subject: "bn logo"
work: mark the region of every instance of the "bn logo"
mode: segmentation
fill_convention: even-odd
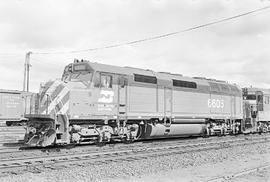
[[[99,97],[98,102],[107,103],[112,103],[113,102],[114,92],[113,91],[101,90],[100,95],[100,99]]]

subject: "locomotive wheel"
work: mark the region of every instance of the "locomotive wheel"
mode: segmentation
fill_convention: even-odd
[[[6,125],[9,126],[13,125],[12,124],[12,122],[10,121],[6,121]]]
[[[210,137],[207,135],[207,131],[204,131],[200,136],[204,138]]]
[[[202,134],[200,135],[204,138],[208,138],[209,137],[211,132],[209,128],[205,128]]]
[[[106,145],[107,142],[103,140],[101,136],[99,136],[97,140],[94,142],[97,146],[101,147]]]
[[[123,143],[128,144],[133,143],[134,140],[124,140]]]
[[[106,142],[99,142],[95,143],[98,147],[102,147],[106,145]]]
[[[135,141],[134,138],[131,138],[127,136],[125,136],[122,140],[123,143],[128,144],[133,143]]]

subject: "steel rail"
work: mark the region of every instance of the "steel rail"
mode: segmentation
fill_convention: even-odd
[[[119,143],[109,144],[103,147],[98,147],[95,145],[81,145],[77,146],[74,148],[70,148],[70,146],[62,146],[46,148],[30,148],[24,147],[21,143],[21,145],[7,147],[0,147],[0,154],[11,154],[13,159],[15,156],[13,155],[22,155],[27,158],[27,155],[31,155],[31,157],[39,155],[44,155],[44,151],[47,152],[52,152],[57,151],[57,152],[65,150],[66,152],[70,152],[71,154],[77,152],[81,152],[77,150],[87,150],[88,152],[97,151],[97,150],[102,151],[110,150],[114,149],[121,149],[121,147],[128,148],[137,147],[150,146],[148,145],[155,146],[161,146],[165,145],[168,146],[178,144],[183,144],[187,143],[187,144],[191,143],[208,142],[215,140],[217,140],[221,142],[228,140],[232,138],[236,140],[234,135],[230,137],[223,138],[219,137],[204,138],[186,139],[188,138],[179,139],[175,138],[175,139],[158,140],[142,141],[137,141],[128,145],[121,143]],[[236,138],[244,137],[246,136],[239,136]],[[17,147],[21,146],[21,148]],[[1,161],[1,156],[0,159]]]
[[[145,146],[149,147],[149,145],[154,147],[155,146],[165,146],[163,145],[169,146],[178,144],[187,145],[191,143],[196,144],[196,143],[213,141],[222,142],[229,140],[237,140],[242,138],[246,138],[245,134],[241,136],[241,135],[236,137],[234,136],[224,138],[222,137],[201,138],[191,139],[185,139],[179,140],[175,139],[169,140],[165,140],[151,141],[153,140],[147,141],[138,141],[134,143],[132,143],[128,145],[121,143],[110,144],[103,147],[98,147],[95,145],[80,145],[73,148],[62,146],[47,148],[29,148],[23,146],[23,144],[20,150],[17,145],[17,147],[13,146],[7,147],[0,147],[0,154],[11,154],[13,159],[14,158],[16,154],[25,156],[24,157],[24,159],[28,155],[32,156],[31,157],[39,155],[40,156],[44,155],[44,151],[45,152],[49,153],[57,151],[58,152],[63,150],[70,153],[71,155],[75,153],[82,152],[83,150],[87,152],[97,152],[97,150],[100,152],[108,150],[109,151],[110,151],[123,148],[145,147]],[[251,135],[253,136],[248,136],[249,138],[258,137],[260,136],[258,135]],[[0,159],[1,161],[1,156]]]

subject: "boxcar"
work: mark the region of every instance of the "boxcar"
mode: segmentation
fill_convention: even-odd
[[[25,112],[30,112],[30,101],[32,93],[25,92],[13,90],[6,90],[0,89],[0,121],[1,125],[9,125],[7,126],[21,124],[25,122],[27,120],[24,116]]]

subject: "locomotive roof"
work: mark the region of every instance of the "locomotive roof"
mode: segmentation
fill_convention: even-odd
[[[124,67],[109,65],[93,62],[88,62],[88,63],[93,70],[103,72],[113,73],[117,74],[132,75],[135,73],[136,74],[140,74],[150,76],[155,76],[153,72],[154,71],[130,67]]]
[[[128,67],[129,66],[124,67],[109,65],[99,63],[95,63],[89,62],[88,63],[91,67],[93,70],[98,71],[111,73],[120,74],[130,75],[137,74],[149,76],[154,76],[158,78],[159,79],[163,79],[167,80],[172,79],[184,79],[188,81],[194,81],[194,79],[189,77],[183,76],[179,74],[174,74],[162,72],[155,72],[151,70],[147,69],[142,69],[138,68]]]
[[[104,64],[93,62],[88,62],[88,63],[92,69],[96,71],[112,73],[119,74],[131,75],[135,74],[139,74],[149,76],[153,76],[157,77],[157,79],[171,80],[172,79],[181,79],[187,81],[191,81],[204,85],[209,85],[209,82],[214,82],[219,84],[223,84],[228,85],[226,84],[233,85],[223,81],[221,81],[213,79],[208,79],[201,77],[194,77],[194,78],[181,75],[182,74],[177,74],[166,72],[155,72],[151,70],[147,69],[143,69],[130,67],[126,66],[127,67],[116,66]]]
[[[261,88],[253,87],[249,87],[247,88],[249,92],[253,92],[260,91],[264,93],[265,94],[270,94],[270,89]]]
[[[103,64],[95,62],[91,62],[82,60],[83,61],[78,61],[73,64],[81,64],[86,63],[90,66],[91,70],[102,72],[112,73],[117,74],[121,74],[125,75],[132,76],[135,74],[155,77],[159,80],[174,80],[172,79],[186,81],[190,82],[194,82],[199,85],[212,87],[213,84],[218,85],[220,86],[218,87],[224,87],[224,85],[230,87],[229,91],[230,89],[234,92],[240,93],[241,92],[241,88],[234,84],[231,84],[224,81],[221,81],[213,79],[209,79],[201,77],[194,77],[194,78],[181,75],[182,74],[175,74],[167,72],[155,72],[151,70],[147,69],[143,69],[131,67],[124,67],[111,65]]]

